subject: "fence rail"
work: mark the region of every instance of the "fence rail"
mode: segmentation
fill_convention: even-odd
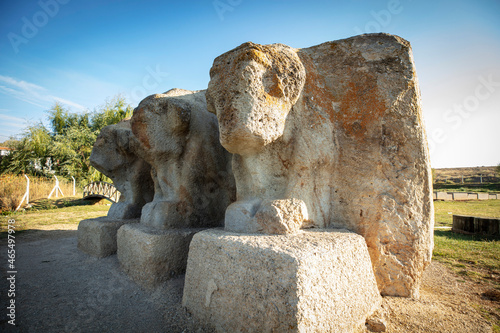
[[[120,193],[113,184],[105,182],[93,182],[86,185],[83,190],[83,199],[94,198],[104,198],[109,200],[113,202],[118,202],[120,197]]]
[[[496,193],[478,192],[441,192],[433,191],[433,200],[452,201],[456,201],[477,200],[491,200],[500,199],[500,194]]]

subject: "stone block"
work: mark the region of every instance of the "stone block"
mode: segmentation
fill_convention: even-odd
[[[159,229],[139,224],[125,225],[118,230],[117,239],[117,251],[118,259],[123,270],[135,281],[140,285],[147,288],[152,288],[158,285],[174,276],[185,272],[190,241],[195,233],[204,229]]]
[[[454,192],[453,195],[453,200],[457,201],[468,200],[468,193],[462,192]]]
[[[436,199],[439,200],[448,200],[448,194],[445,192],[436,192]]]
[[[468,200],[478,200],[478,193],[468,193]]]
[[[470,216],[453,215],[453,218],[452,231],[457,232],[474,233],[474,217]]]
[[[478,200],[488,200],[489,198],[489,194],[485,192],[479,192],[478,195]]]
[[[500,219],[489,219],[489,223],[487,235],[499,236],[500,234]]]
[[[78,229],[78,248],[84,252],[95,257],[102,258],[116,253],[117,249],[117,232],[119,228],[125,224],[134,224],[139,222],[139,219],[115,219],[107,217],[100,217],[98,218],[82,220],[79,224]]]
[[[487,219],[475,217],[473,219],[474,229],[474,233],[485,234],[488,232],[489,226],[489,220]]]
[[[497,194],[489,193],[488,199],[491,200],[498,199],[499,197],[499,195]]]
[[[365,240],[362,236],[342,229],[304,231],[290,235],[241,234],[214,229],[196,233],[191,243],[184,287],[183,303],[196,319],[220,332],[355,332],[364,326],[366,318],[379,307],[381,300]]]

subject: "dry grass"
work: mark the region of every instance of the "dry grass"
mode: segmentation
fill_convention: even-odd
[[[489,167],[475,167],[453,168],[447,168],[435,169],[436,175],[437,177],[442,178],[450,177],[451,178],[458,178],[464,176],[464,178],[475,177],[479,177],[477,176],[482,175],[485,177],[497,177],[496,166],[491,166]]]
[[[53,230],[71,228],[75,230],[79,222],[84,219],[106,216],[112,202],[105,200],[95,201],[97,200],[88,200],[78,199],[74,198],[50,199],[42,199],[34,201],[32,207],[26,210],[11,213],[7,216],[0,216],[0,239],[5,238],[8,229],[7,225],[9,220],[15,220],[16,230],[16,234],[28,230]]]
[[[0,212],[15,210],[20,203],[26,191],[26,186],[27,182],[25,176],[5,175],[0,175]],[[29,198],[30,202],[38,199],[47,198],[55,185],[55,179],[51,179],[30,177],[30,191]],[[59,186],[65,196],[72,196],[73,192],[73,188],[72,183],[59,176]],[[81,190],[80,192],[77,187],[77,195],[81,195]],[[56,196],[54,192],[53,197]]]
[[[462,176],[464,183],[479,183],[482,175],[483,183],[496,183],[500,179],[495,166],[488,167],[474,167],[454,168],[450,168],[434,169],[435,183],[462,183]]]

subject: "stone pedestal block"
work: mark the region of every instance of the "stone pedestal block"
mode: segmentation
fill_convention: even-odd
[[[365,240],[360,235],[344,230],[304,231],[291,235],[239,234],[216,229],[211,229],[196,234],[191,242],[182,303],[200,323],[210,326],[220,332],[356,332],[364,326],[366,318],[379,307],[381,301]]]
[[[195,233],[204,229],[159,229],[141,224],[135,224],[133,225],[125,225],[118,230],[117,239],[117,251],[118,259],[123,270],[134,280],[143,287],[150,288],[154,287],[176,275],[181,274],[185,272],[190,241]]]
[[[117,232],[120,227],[125,224],[135,224],[139,222],[139,219],[115,219],[107,217],[100,217],[98,218],[83,220],[79,223],[78,230],[78,248],[82,251],[99,258],[105,257],[116,253],[117,249]]]
[[[489,196],[487,192],[478,192],[478,200],[488,200],[489,198]]]

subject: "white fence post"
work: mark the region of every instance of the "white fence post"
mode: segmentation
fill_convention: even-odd
[[[24,201],[25,199],[26,201],[26,205],[30,204],[29,203],[29,187],[30,181],[28,176],[26,175],[24,175],[27,180],[26,192],[23,197],[20,203],[16,209],[16,212],[19,209]]]
[[[54,187],[50,193],[48,197],[49,198],[51,197],[55,190],[56,198],[58,197],[58,192],[60,192],[63,197],[64,195],[62,191],[59,186],[59,182],[57,177],[54,175],[55,180],[56,178],[56,183]]]
[[[72,175],[71,177],[73,180],[73,196],[76,196],[76,192],[75,188],[76,182],[74,177]]]

